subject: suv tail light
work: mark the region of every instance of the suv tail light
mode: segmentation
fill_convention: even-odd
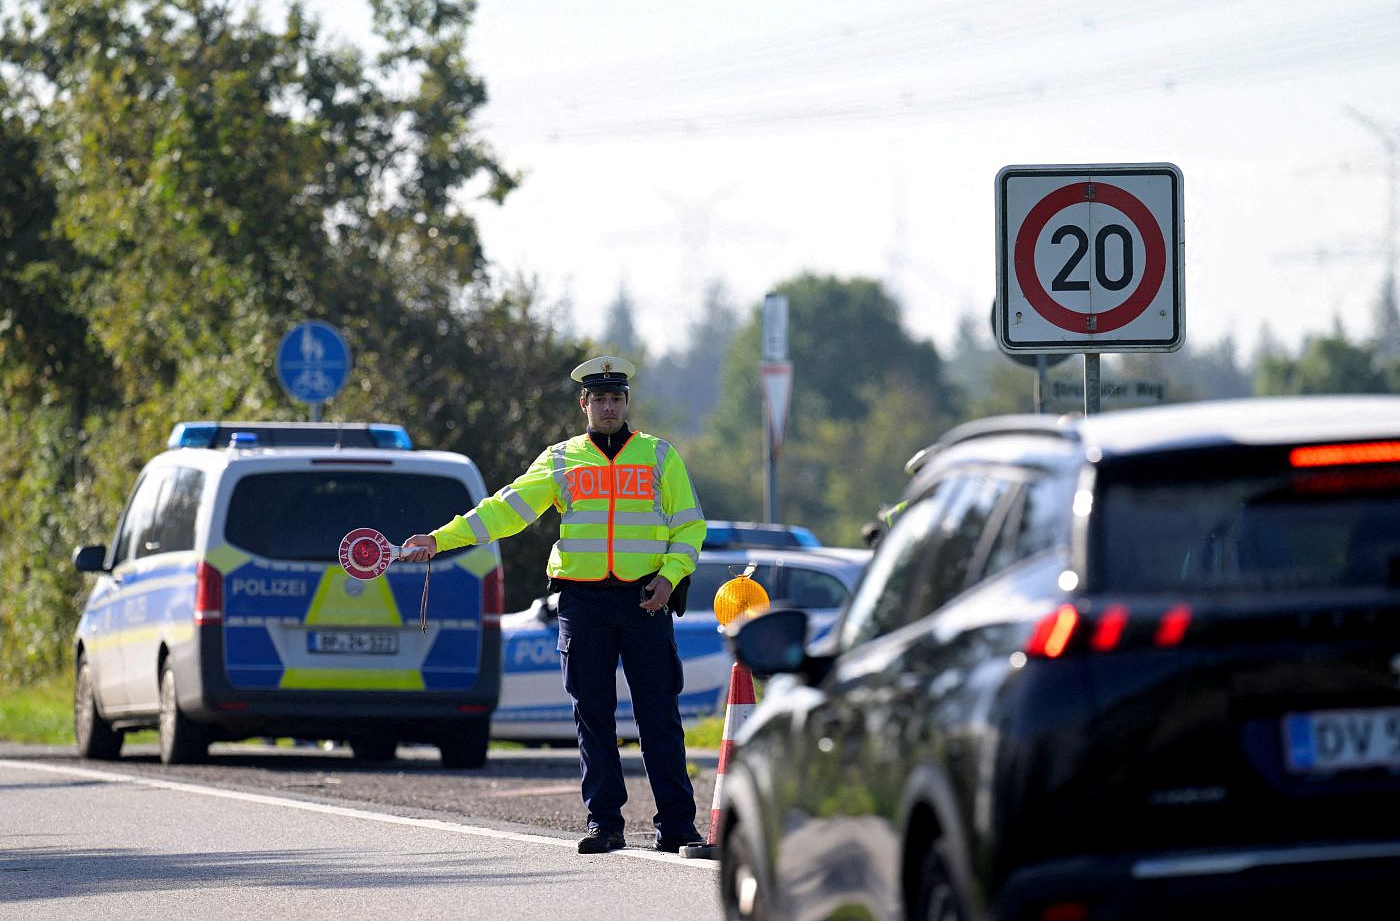
[[[499,566],[489,571],[482,580],[482,628],[500,630],[500,619],[504,609],[504,588],[502,574],[502,570]]]
[[[1080,619],[1079,613],[1073,605],[1063,604],[1052,613],[1044,617],[1038,622],[1025,650],[1028,655],[1041,657],[1056,658],[1063,654],[1076,630]]]
[[[1395,463],[1400,460],[1400,441],[1381,441],[1362,443],[1349,443],[1298,447],[1291,450],[1289,459],[1292,467],[1316,467],[1363,464]]]
[[[1111,604],[1095,617],[1089,617],[1070,604],[1063,604],[1037,622],[1023,651],[1028,657],[1057,658],[1068,652],[1085,648],[1092,653],[1106,653],[1118,650],[1152,646],[1160,648],[1176,647],[1183,642],[1191,621],[1191,608],[1185,604],[1173,605],[1154,617],[1151,613],[1141,614],[1134,618],[1125,604]]]
[[[214,567],[203,561],[199,561],[196,566],[194,609],[194,624],[219,623],[222,619],[222,574]]]

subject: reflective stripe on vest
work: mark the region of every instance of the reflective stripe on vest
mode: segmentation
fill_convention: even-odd
[[[649,512],[615,512],[614,517],[615,523],[621,525],[656,526],[666,526],[671,523],[661,513],[648,511]],[[607,524],[609,514],[605,511],[571,511],[562,515],[561,522],[568,524]],[[699,517],[698,512],[695,517]]]
[[[693,561],[698,563],[699,551],[690,545],[678,542],[672,542],[665,545],[664,553],[675,553],[687,555]]]
[[[465,516],[467,522],[471,529],[474,536],[479,544],[490,543],[491,537],[485,525],[480,518],[474,509]]]
[[[614,553],[635,553],[658,554],[665,553],[673,546],[662,540],[613,540]],[[562,552],[575,553],[607,553],[608,541],[604,539],[560,539],[558,546]]]
[[[519,493],[507,486],[501,490],[500,495],[515,512],[526,522],[534,521],[539,516]]]
[[[668,527],[677,527],[703,518],[703,511],[698,507],[685,509],[678,512],[667,520]]]

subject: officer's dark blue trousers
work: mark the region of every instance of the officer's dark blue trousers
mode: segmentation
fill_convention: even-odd
[[[657,808],[653,821],[659,836],[699,840],[694,823],[696,810],[693,789],[686,772],[684,736],[677,700],[684,682],[670,613],[651,614],[641,608],[637,585],[562,584],[559,601],[559,646],[565,688],[572,700],[580,750],[583,799],[588,809],[588,822],[608,832],[623,830],[621,808],[628,798],[618,748],[615,712],[617,704],[615,672],[620,658],[630,691],[645,767]]]

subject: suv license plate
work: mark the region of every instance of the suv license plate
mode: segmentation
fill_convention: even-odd
[[[308,650],[313,653],[392,654],[398,651],[397,634],[383,631],[316,631],[308,633]]]
[[[1284,745],[1289,769],[1296,773],[1358,769],[1376,767],[1400,767],[1400,708],[1376,708],[1370,709],[1322,711],[1289,714],[1284,717]]]

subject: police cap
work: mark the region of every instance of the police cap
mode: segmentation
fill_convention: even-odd
[[[580,382],[585,390],[593,392],[629,392],[628,378],[635,373],[635,366],[624,358],[604,355],[589,359],[575,368],[571,375],[574,380]]]

